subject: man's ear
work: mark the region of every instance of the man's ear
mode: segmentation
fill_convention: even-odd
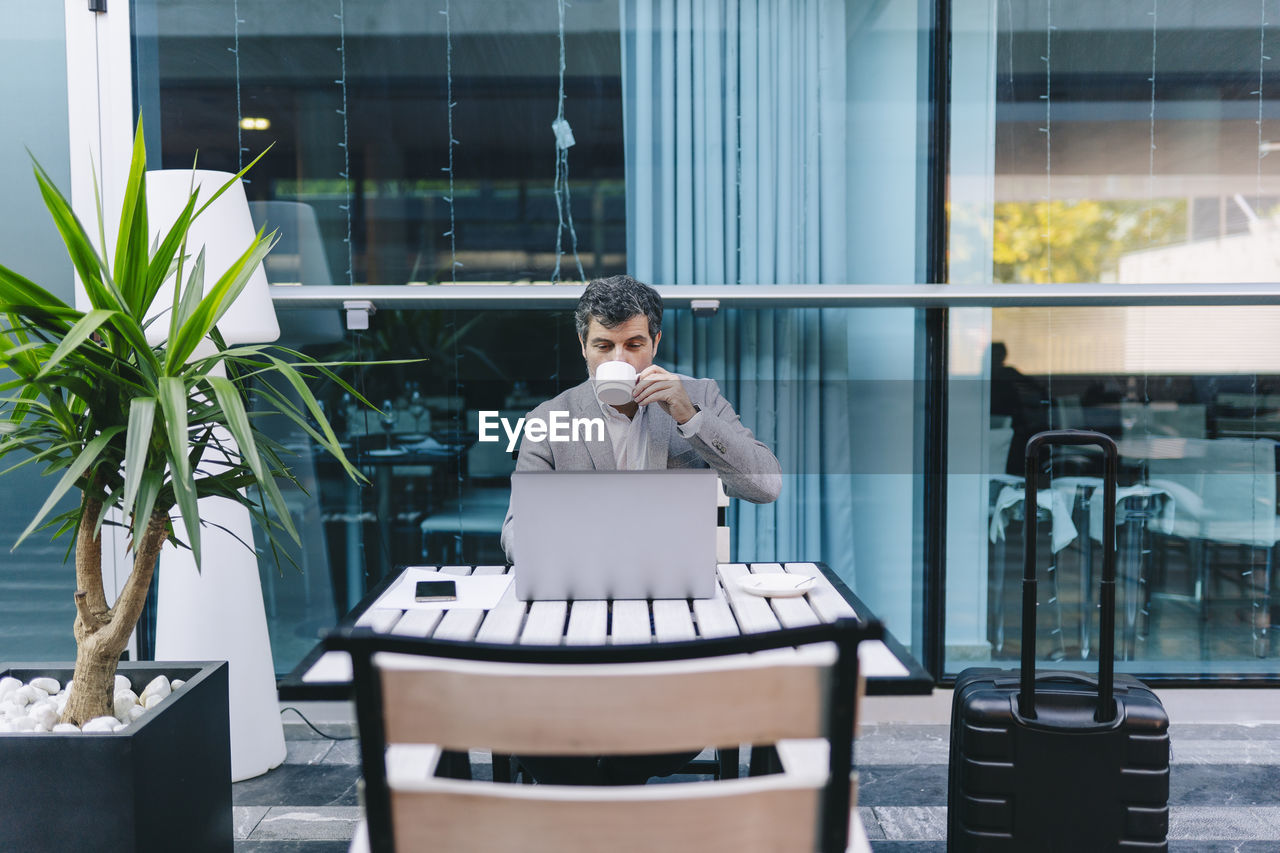
[[[580,345],[581,352],[584,359],[586,359],[585,343],[584,339],[579,335],[578,338]]]
[[[662,337],[662,333],[660,330],[656,335],[653,340],[653,346],[654,352],[656,355],[657,348],[660,341]]]

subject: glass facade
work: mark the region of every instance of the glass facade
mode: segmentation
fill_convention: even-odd
[[[957,311],[952,331],[951,447],[971,450],[952,459],[947,670],[955,672],[969,660],[1018,656],[1017,577],[1021,574],[1023,445],[1032,432],[1052,427],[1097,429],[1118,439],[1121,451],[1119,664],[1134,671],[1179,676],[1274,673],[1270,646],[1272,554],[1276,527],[1276,308],[1091,306]],[[973,111],[953,129],[953,280],[969,282],[1078,282],[1160,284],[1276,281],[1280,276],[1274,251],[1280,163],[1269,157],[1278,126],[1280,82],[1268,55],[1280,9],[1275,3],[1174,4],[1000,3],[959,23],[956,97]],[[1075,662],[1097,653],[1096,593],[1100,527],[1094,493],[1100,472],[1097,459],[1070,452],[1043,461],[1050,484],[1037,499],[1042,582],[1040,654]]]
[[[0,209],[0,262],[65,299],[72,299],[72,268],[48,216],[31,170],[33,155],[60,186],[68,185],[70,170],[67,81],[64,16],[62,4],[36,4],[2,0],[0,10],[10,25],[0,37],[0,158],[0,184],[5,187],[6,202]],[[75,657],[70,627],[74,618],[74,570],[66,557],[67,541],[50,542],[37,534],[13,552],[11,546],[31,520],[38,505],[21,496],[46,494],[53,486],[33,464],[5,474],[0,491],[0,657],[9,660],[69,660]],[[1,471],[21,462],[11,455],[0,466]],[[0,368],[0,382],[12,375]]]
[[[795,286],[926,283],[943,251],[950,284],[1166,284],[1280,280],[1274,243],[1280,192],[1272,141],[1280,86],[1267,56],[1280,1],[1136,4],[1024,2],[949,3],[950,87],[945,127],[932,120],[933,3],[753,0],[708,4],[658,0],[583,0],[567,3],[298,0],[133,0],[134,93],[156,167],[238,169],[269,148],[247,185],[255,217],[283,235],[266,268],[273,285],[448,287],[455,283],[554,285],[627,271],[654,285],[769,285],[783,298]],[[951,308],[944,342],[926,337],[937,308],[768,308],[725,308],[709,319],[669,308],[658,363],[718,381],[748,426],[779,455],[786,478],[779,502],[730,508],[735,560],[825,560],[918,656],[943,647],[937,674],[1018,655],[1022,443],[1042,427],[1094,427],[1122,442],[1120,668],[1170,676],[1273,675],[1270,629],[1280,391],[1275,309],[1099,306]],[[406,563],[495,562],[512,460],[504,445],[475,442],[479,411],[519,414],[585,377],[570,315],[517,299],[490,309],[382,308],[363,332],[346,330],[340,311],[279,302],[283,344],[337,360],[422,359],[416,363],[352,368],[345,376],[383,412],[368,410],[331,388],[323,403],[369,483],[349,484],[299,436],[286,433],[304,489],[287,494],[305,543],[278,566],[259,548],[277,671],[287,672],[384,573]],[[49,66],[2,98],[23,119],[0,130],[15,198],[0,258],[40,281],[71,278],[27,173],[24,144],[59,178],[68,164],[62,11],[25,11],[6,56],[23,67]],[[1041,656],[1089,667],[1096,653],[1097,459],[1073,452],[1044,460]],[[18,634],[0,625],[0,656],[21,655],[18,636],[66,640],[71,607],[63,544],[30,544],[0,563],[0,614],[23,608]],[[945,532],[926,524],[937,479],[928,475],[927,366],[946,349]],[[37,612],[15,602],[36,582],[53,603]],[[42,486],[19,472],[0,486],[7,495]],[[7,508],[0,532],[15,536],[25,522]],[[942,592],[945,618],[928,617],[925,600]],[[931,542],[946,544],[939,566],[927,565]],[[927,199],[945,178],[945,206]]]
[[[235,171],[272,146],[250,177],[247,192],[265,218],[301,208],[318,254],[310,266],[280,274],[279,281],[306,284],[435,284],[448,281],[542,281],[596,276],[625,271],[623,125],[618,4],[612,1],[575,4],[560,20],[555,4],[459,2],[439,8],[405,0],[324,4],[262,0],[208,3],[191,0],[138,0],[134,3],[137,106],[149,128],[149,151],[160,153],[152,168],[188,168],[197,152],[203,168]],[[550,125],[562,118],[575,144],[561,150]]]
[[[296,662],[314,643],[316,629],[323,630],[393,568],[409,564],[487,564],[504,562],[499,539],[515,463],[504,434],[499,441],[479,442],[479,414],[489,411],[514,423],[537,404],[579,383],[586,374],[570,311],[514,309],[378,311],[367,333],[345,333],[340,341],[308,347],[318,357],[372,361],[420,353],[424,362],[348,368],[341,373],[382,411],[370,410],[334,386],[322,400],[339,435],[369,482],[362,486],[351,482],[299,433],[278,438],[299,451],[293,467],[308,490],[287,495],[309,532],[301,552],[291,555],[303,571],[267,566],[263,548],[264,589],[277,660]],[[784,472],[783,497],[774,505],[731,507],[729,520],[736,560],[787,561],[809,542],[861,590],[911,608],[913,576],[861,571],[857,551],[842,557],[868,500],[888,498],[892,484],[913,478],[912,471],[894,470],[894,456],[911,456],[910,434],[880,457],[850,455],[845,448],[857,441],[858,428],[843,411],[849,399],[875,400],[879,406],[911,415],[913,387],[909,382],[808,378],[801,371],[765,378],[747,376],[731,361],[716,356],[720,339],[763,335],[760,326],[789,325],[812,334],[875,322],[877,311],[723,310],[714,318],[693,318],[687,310],[668,310],[657,362],[666,368],[715,379],[748,427],[779,456]],[[856,495],[858,483],[884,484],[878,494]],[[910,515],[896,520],[900,534],[911,522]]]
[[[451,3],[441,10],[410,2],[346,3],[333,10],[302,3],[137,1],[134,5],[137,100],[163,167],[186,167],[197,148],[204,167],[235,169],[274,143],[247,188],[258,217],[285,233],[267,268],[273,284],[420,285],[574,282],[625,271],[653,284],[807,284],[917,280],[921,254],[925,132],[915,108],[926,62],[917,3],[892,1],[869,14],[843,2],[696,4],[624,0],[567,4]],[[364,368],[349,377],[386,417],[336,395],[325,402],[371,484],[344,485],[318,462],[312,496],[295,496],[308,529],[324,531],[295,556],[304,573],[263,566],[278,669],[287,671],[322,631],[388,569],[408,563],[501,561],[497,536],[505,509],[511,455],[474,441],[479,410],[521,414],[586,376],[570,317],[529,307],[498,311],[380,310],[367,333],[345,332],[336,311],[281,310],[283,343],[341,359],[423,358],[422,364]],[[732,506],[729,520],[738,560],[826,559],[911,642],[921,635],[920,476],[912,397],[921,345],[914,311],[779,310],[725,311],[709,321],[669,309],[658,361],[680,372],[717,379],[745,421],[778,454],[788,481],[777,504]],[[860,217],[859,192],[884,190],[875,220]]]

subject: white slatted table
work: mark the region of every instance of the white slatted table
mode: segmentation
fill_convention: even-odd
[[[842,617],[870,618],[871,614],[823,563],[788,563],[720,564],[715,595],[709,599],[685,600],[548,601],[524,602],[515,598],[514,583],[495,606],[486,610],[470,608],[405,610],[382,605],[398,576],[386,579],[343,622],[390,634],[490,643],[542,645],[606,645],[691,640],[700,637],[721,637],[829,622]],[[861,643],[859,656],[868,694],[930,693],[933,680],[890,634],[885,640]],[[304,686],[297,698],[307,698],[306,687],[346,690],[351,684],[351,665],[346,653],[316,650],[287,681]],[[817,580],[804,596],[764,598],[744,591],[738,579],[754,574],[772,572],[814,576]],[[506,574],[508,566],[443,566],[436,570],[460,576]]]

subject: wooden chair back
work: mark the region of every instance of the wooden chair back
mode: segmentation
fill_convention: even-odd
[[[878,634],[879,626],[846,622],[715,640],[611,648],[503,647],[381,636],[357,628],[332,643],[352,654],[362,744],[369,843],[373,851],[634,851],[843,851],[847,840],[857,681],[857,642]],[[707,746],[737,747],[740,743],[777,744],[783,773],[745,779],[619,787],[528,786],[441,778],[434,774],[442,750],[489,749],[496,753],[563,755],[638,754],[695,750]]]

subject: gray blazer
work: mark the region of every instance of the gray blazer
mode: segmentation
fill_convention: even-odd
[[[663,459],[667,468],[711,467],[717,471],[728,496],[763,504],[776,500],[781,490],[781,468],[774,454],[743,425],[730,403],[721,395],[715,380],[680,376],[691,401],[699,406],[703,415],[697,433],[687,439],[679,433],[674,419],[656,404],[651,404],[645,416],[650,468],[657,467]],[[617,466],[607,431],[602,440],[568,442],[532,441],[522,435],[516,470],[616,470]],[[548,420],[552,411],[568,411],[570,418],[590,418],[603,416],[589,379],[535,408],[528,416]],[[501,531],[501,543],[509,562],[514,560],[511,510],[510,505]]]

